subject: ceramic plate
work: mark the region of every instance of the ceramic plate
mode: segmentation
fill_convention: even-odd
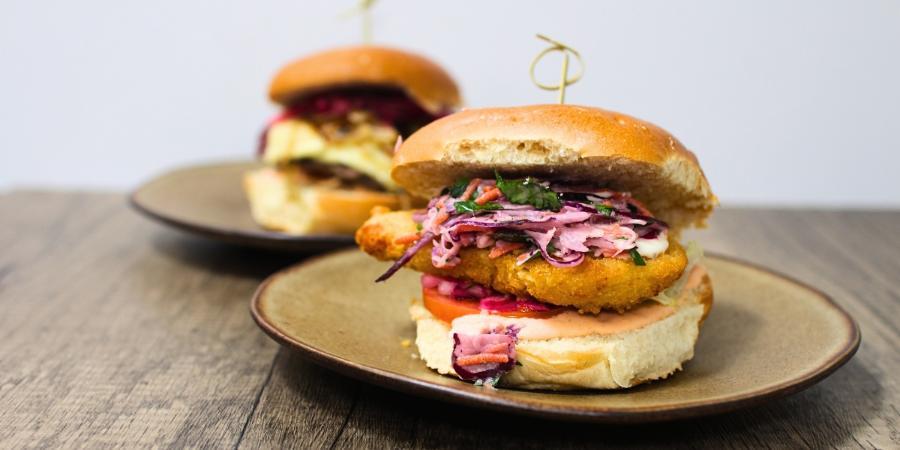
[[[706,263],[714,283],[715,304],[701,331],[694,359],[685,364],[684,370],[667,379],[620,391],[536,392],[478,387],[431,371],[416,356],[415,346],[403,347],[402,340],[415,338],[415,328],[407,313],[408,304],[419,292],[418,273],[401,269],[389,282],[376,284],[372,281],[388,266],[352,250],[313,259],[274,274],[260,286],[250,305],[253,316],[264,331],[277,341],[330,368],[349,376],[405,392],[468,405],[558,419],[604,422],[642,422],[674,419],[728,411],[797,392],[826,377],[854,354],[861,339],[855,322],[823,293],[771,271],[729,258],[709,256]]]
[[[242,189],[242,174],[261,165],[249,162],[202,165],[178,169],[164,174],[144,184],[131,194],[130,203],[140,212],[167,225],[210,238],[241,245],[285,251],[310,252],[329,250],[353,244],[353,235],[314,235],[296,236],[263,229],[254,222],[251,216],[248,202]]]

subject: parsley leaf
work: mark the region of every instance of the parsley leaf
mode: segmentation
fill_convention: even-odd
[[[465,191],[470,181],[470,180],[462,178],[456,181],[451,187],[450,185],[448,192],[452,197],[457,198],[461,196]]]
[[[640,266],[645,266],[646,264],[645,260],[643,258],[639,253],[637,249],[638,248],[632,248],[629,252],[633,261],[635,265]]]
[[[552,254],[556,252],[557,250],[557,249],[552,243],[548,243],[546,249],[546,250],[548,254]]]
[[[521,232],[499,231],[495,231],[492,236],[496,240],[501,240],[509,242],[515,242],[530,243],[532,239],[525,234]]]
[[[506,180],[502,178],[498,172],[495,172],[496,184],[507,200],[514,204],[528,204],[540,209],[558,210],[562,207],[559,197],[557,193],[542,185],[532,178],[528,177],[521,179]]]
[[[595,206],[598,211],[602,214],[606,216],[612,216],[615,211],[615,209],[609,206],[601,204],[596,204]]]
[[[501,205],[495,202],[489,202],[480,205],[472,200],[466,201],[456,201],[453,205],[457,213],[475,213],[483,211],[497,210],[502,209]]]

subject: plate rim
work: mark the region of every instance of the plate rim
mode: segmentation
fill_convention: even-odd
[[[322,259],[360,251],[356,249],[348,249],[312,257],[284,268],[268,276],[256,289],[250,301],[250,313],[257,325],[270,337],[280,345],[298,353],[315,363],[357,380],[374,384],[403,393],[466,406],[557,420],[619,424],[659,422],[697,417],[728,412],[761,404],[773,399],[787,396],[805,390],[830,375],[853,357],[861,343],[861,332],[856,320],[827,294],[818,288],[762,265],[731,256],[707,251],[705,256],[744,266],[776,277],[814,293],[841,318],[849,335],[843,346],[823,364],[801,377],[771,387],[765,390],[719,400],[694,402],[669,406],[652,406],[629,408],[585,408],[547,407],[537,403],[469,392],[414,378],[398,373],[358,363],[322,350],[292,338],[267,321],[260,305],[264,292],[277,279]]]
[[[351,245],[355,242],[352,235],[330,234],[292,235],[264,229],[253,231],[219,227],[178,218],[155,209],[142,202],[139,198],[140,193],[150,186],[166,177],[183,171],[235,165],[252,164],[254,161],[235,160],[186,165],[166,170],[156,174],[142,182],[128,193],[127,198],[130,207],[147,218],[167,226],[193,234],[234,244],[247,245],[285,251],[298,250],[304,250],[297,246],[312,244],[333,244],[337,246]]]

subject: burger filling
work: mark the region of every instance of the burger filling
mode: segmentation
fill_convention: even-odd
[[[327,91],[302,98],[270,121],[260,140],[259,152],[263,161],[282,167],[293,167],[301,171],[312,181],[338,180],[342,187],[360,188],[381,191],[392,191],[398,188],[390,177],[391,155],[399,136],[405,136],[440,116],[427,112],[401,91],[391,89],[356,88]]]
[[[547,318],[561,312],[564,308],[526,298],[499,293],[483,286],[461,280],[425,274],[421,278],[424,306],[434,317],[449,323],[460,317],[483,314],[494,314],[506,317],[518,317]],[[451,357],[452,367],[461,379],[479,383],[495,384],[502,375],[513,369],[516,363],[516,344],[519,327],[514,324],[499,323],[464,332],[452,332],[453,346]]]
[[[663,254],[668,247],[667,224],[657,219],[638,201],[626,193],[611,190],[555,185],[529,177],[522,179],[505,179],[496,173],[495,179],[480,179],[460,180],[429,202],[427,209],[413,216],[421,231],[408,239],[413,244],[378,281],[386,280],[429,242],[433,243],[431,261],[435,268],[452,268],[460,263],[459,253],[463,248],[474,247],[488,250],[490,259],[509,254],[515,255],[517,264],[522,265],[540,257],[553,266],[562,268],[578,266],[587,257],[627,259],[639,266],[646,265],[646,260]]]
[[[473,381],[477,384],[495,385],[503,375],[513,369],[516,363],[516,351],[515,346],[517,329],[513,327],[497,327],[478,334],[467,334],[453,333],[452,337],[454,344],[451,359],[453,370],[464,380]]]
[[[451,361],[453,369],[460,378],[480,384],[496,384],[502,376],[520,364],[516,358],[516,345],[519,339],[547,339],[596,335],[608,335],[637,329],[663,319],[675,313],[677,307],[701,285],[706,272],[701,262],[702,252],[696,244],[690,243],[688,247],[689,265],[677,282],[657,296],[624,313],[609,312],[605,311],[598,314],[583,314],[570,307],[563,307],[542,302],[532,298],[499,293],[489,288],[463,280],[425,274],[421,276],[422,306],[431,316],[448,324],[453,342]]]

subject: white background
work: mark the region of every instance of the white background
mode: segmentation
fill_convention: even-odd
[[[526,75],[529,61],[544,45],[532,36],[540,31],[580,49],[587,63],[585,78],[568,92],[568,102],[606,107],[649,120],[670,130],[698,155],[715,191],[726,204],[791,205],[900,206],[900,182],[896,173],[900,160],[900,2],[896,1],[474,1],[381,0],[374,9],[375,42],[402,46],[425,53],[445,65],[461,84],[469,106],[510,105],[554,101],[554,94],[534,89]],[[269,78],[282,63],[298,55],[335,45],[360,42],[359,21],[336,19],[353,1],[137,1],[115,0],[49,1],[0,1],[0,188],[39,187],[129,189],[153,174],[182,164],[250,157],[261,125],[276,110],[264,98]],[[556,77],[556,63],[549,62],[545,77]]]

